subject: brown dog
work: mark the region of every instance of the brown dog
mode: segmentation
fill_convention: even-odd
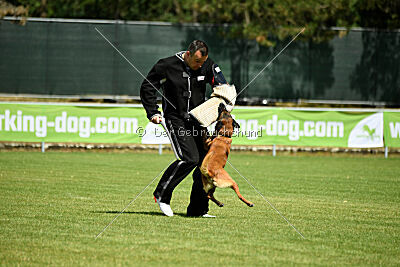
[[[238,185],[229,175],[224,169],[226,163],[229,155],[232,141],[231,137],[235,128],[239,128],[238,124],[232,117],[230,113],[226,110],[225,105],[221,104],[220,103],[218,121],[216,125],[214,135],[206,140],[206,145],[209,149],[203,161],[200,169],[202,174],[202,178],[204,189],[210,199],[219,206],[222,207],[224,204],[214,198],[214,194],[216,187],[223,188],[229,187],[233,189],[239,198],[250,207],[253,207],[253,204],[247,200],[240,194]]]

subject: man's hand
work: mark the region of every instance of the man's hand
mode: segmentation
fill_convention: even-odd
[[[156,124],[160,124],[163,118],[162,117],[160,114],[156,114],[152,116],[150,120],[152,123]]]

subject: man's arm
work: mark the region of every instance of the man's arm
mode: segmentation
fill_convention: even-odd
[[[160,60],[153,67],[148,74],[146,78],[143,82],[140,89],[140,96],[142,104],[146,111],[147,118],[155,123],[159,123],[157,117],[161,117],[161,113],[157,104],[157,100],[156,89],[153,87],[160,88],[160,80],[163,78],[160,72]]]
[[[219,66],[213,62],[212,63],[210,73],[210,75],[212,78],[209,83],[210,83],[212,87],[219,86],[217,85],[227,84],[227,82]]]

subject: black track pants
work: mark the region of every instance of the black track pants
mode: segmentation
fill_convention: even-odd
[[[208,212],[208,198],[203,188],[201,177],[201,173],[199,168],[205,156],[206,152],[204,148],[202,134],[207,130],[193,123],[184,121],[181,119],[174,117],[166,118],[166,124],[171,136],[178,154],[181,160],[177,160],[170,165],[164,173],[157,186],[153,194],[156,198],[160,198],[161,202],[169,204],[170,203],[173,191],[178,184],[195,168],[196,168],[193,174],[193,184],[190,199],[190,203],[187,209],[187,214],[190,216],[199,216]]]

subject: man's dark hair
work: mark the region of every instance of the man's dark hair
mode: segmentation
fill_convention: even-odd
[[[194,55],[196,51],[200,51],[202,56],[207,56],[208,54],[208,48],[207,44],[203,41],[199,40],[193,40],[195,41],[191,42],[188,48],[188,52],[189,51],[191,55]]]

